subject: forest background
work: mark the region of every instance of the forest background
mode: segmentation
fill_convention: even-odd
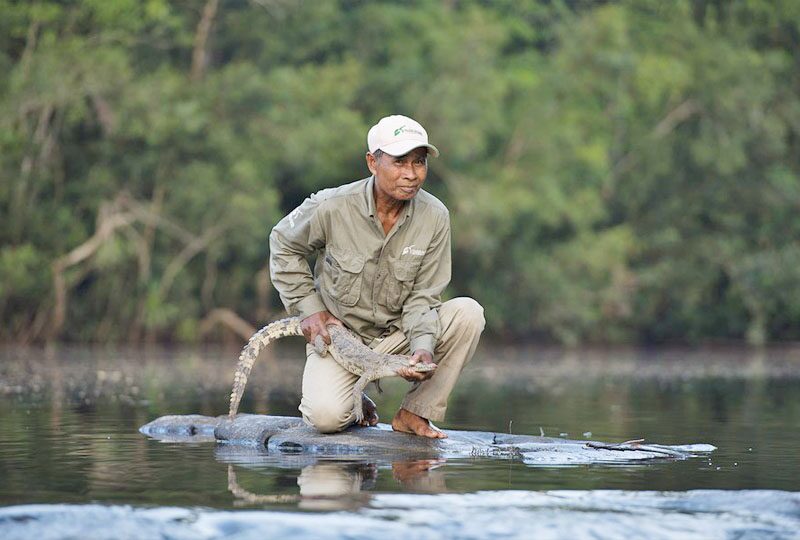
[[[281,305],[269,282],[267,234],[273,225],[312,191],[365,177],[365,133],[384,114],[404,113],[421,121],[443,154],[431,162],[427,188],[450,207],[453,225],[454,278],[447,295],[471,295],[485,305],[489,329],[498,337],[567,343],[746,341],[757,344],[800,337],[800,3],[795,0],[470,0],[390,2],[346,0],[140,0],[0,1],[0,340],[10,342],[60,340],[84,342],[221,340],[281,316]]]

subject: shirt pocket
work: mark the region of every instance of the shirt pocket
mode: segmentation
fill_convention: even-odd
[[[402,306],[410,294],[416,279],[422,258],[415,258],[411,259],[391,259],[388,261],[388,274],[384,283],[384,294],[381,295],[381,303],[394,312],[398,312],[402,310]]]
[[[365,260],[363,256],[349,250],[337,248],[327,248],[325,255],[323,273],[323,285],[330,296],[340,304],[346,306],[352,306],[356,304],[360,297]]]

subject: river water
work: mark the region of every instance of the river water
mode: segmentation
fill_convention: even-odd
[[[397,538],[800,538],[800,349],[569,349],[483,345],[464,372],[451,401],[445,428],[520,433],[615,442],[643,438],[650,442],[674,445],[701,443],[717,446],[714,452],[679,461],[567,466],[543,465],[508,456],[474,456],[445,460],[357,457],[329,459],[302,457],[280,458],[203,443],[162,443],[139,434],[138,427],[164,414],[225,414],[237,350],[228,348],[174,349],[1,348],[0,362],[0,538],[270,538]],[[302,366],[302,342],[285,339],[254,368],[240,411],[296,416]],[[384,421],[389,421],[408,384],[390,379],[380,395],[370,389]]]

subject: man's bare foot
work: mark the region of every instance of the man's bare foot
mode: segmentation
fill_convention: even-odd
[[[446,434],[433,427],[428,420],[401,407],[392,420],[392,427],[394,431],[400,431],[430,438],[436,438],[440,439],[447,438]]]
[[[379,418],[376,405],[367,395],[366,393],[362,393],[362,401],[363,419],[357,424],[364,427],[377,425]]]

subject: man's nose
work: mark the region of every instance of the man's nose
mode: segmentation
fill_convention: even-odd
[[[416,169],[413,165],[413,163],[407,162],[403,164],[402,170],[402,174],[403,178],[409,179],[414,181],[418,176]]]

